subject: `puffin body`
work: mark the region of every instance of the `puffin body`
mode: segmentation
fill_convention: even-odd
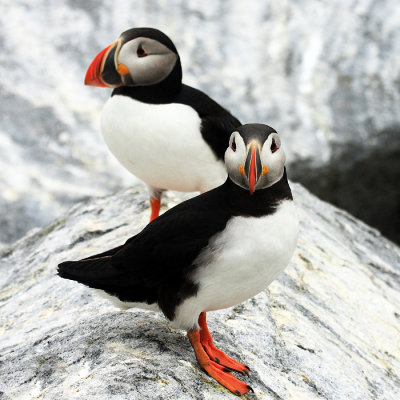
[[[222,184],[227,176],[223,160],[226,144],[232,131],[241,123],[226,110],[204,93],[182,83],[182,73],[179,55],[171,40],[164,34],[156,29],[146,28],[134,28],[123,33],[118,40],[99,53],[90,66],[84,82],[89,85],[115,88],[102,113],[102,134],[110,150],[123,166],[149,185],[152,208],[151,220],[157,217],[162,192],[169,189],[188,192],[195,191],[205,192]]]
[[[223,185],[180,204],[161,215],[123,245],[80,261],[62,263],[59,267],[59,276],[75,280],[100,291],[122,308],[139,307],[161,311],[174,325],[187,331],[198,361],[203,369],[235,394],[242,394],[252,389],[229,373],[229,369],[248,374],[249,368],[227,356],[214,346],[206,322],[206,312],[233,306],[255,295],[267,287],[287,265],[295,248],[298,234],[298,223],[284,166],[285,157],[278,134],[269,126],[258,124],[249,124],[238,128],[231,136],[225,155],[228,177]]]
[[[273,214],[255,217],[243,216],[236,216],[229,218],[224,230],[211,237],[208,244],[200,253],[193,263],[199,266],[191,277],[191,281],[197,286],[197,292],[177,306],[174,315],[173,324],[182,329],[190,329],[197,324],[197,317],[200,313],[232,307],[256,295],[266,288],[283,270],[287,265],[293,253],[297,241],[298,225],[295,208],[291,200],[285,200],[277,206]],[[267,261],[269,268],[264,268]]]
[[[165,104],[153,104],[139,101],[127,95],[115,94],[107,101],[103,109],[101,123],[103,136],[110,150],[125,168],[153,188],[165,190],[166,189],[188,192],[198,191],[204,192],[216,187],[225,181],[227,173],[223,162],[204,139],[201,132],[202,126],[202,121],[197,111],[189,105],[177,102],[173,102]]]

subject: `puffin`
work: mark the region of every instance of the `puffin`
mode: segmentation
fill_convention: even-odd
[[[221,384],[236,395],[242,395],[253,389],[233,375],[233,370],[247,376],[249,367],[227,355],[215,346],[206,321],[206,312],[232,307],[254,296],[265,289],[287,266],[295,249],[298,235],[298,220],[285,168],[285,155],[278,133],[271,127],[261,124],[248,124],[239,127],[231,134],[225,154],[225,163],[228,173],[226,181],[220,186],[181,203],[167,211],[151,222],[140,232],[118,247],[78,261],[67,261],[58,265],[58,273],[60,277],[76,281],[94,289],[124,309],[135,307],[162,312],[174,327],[186,330],[200,367]]]
[[[133,28],[122,33],[117,40],[100,52],[89,66],[85,79],[85,85],[114,88],[110,99],[106,102],[101,115],[101,129],[103,137],[109,149],[121,164],[134,175],[146,183],[149,189],[151,210],[150,222],[159,215],[161,196],[166,189],[187,192],[205,192],[222,184],[227,176],[223,158],[226,145],[232,132],[241,125],[238,119],[203,92],[182,83],[182,69],[179,55],[171,39],[161,31],[153,28]]]

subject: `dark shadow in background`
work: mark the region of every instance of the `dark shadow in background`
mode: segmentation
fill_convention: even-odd
[[[396,243],[400,244],[400,125],[377,133],[375,145],[366,151],[365,146],[356,143],[348,144],[332,157],[328,165],[318,168],[312,167],[306,163],[298,161],[291,164],[290,171],[290,178],[300,182],[320,198],[348,211],[348,212],[381,231],[381,233]]]

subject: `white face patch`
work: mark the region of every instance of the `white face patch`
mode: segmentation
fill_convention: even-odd
[[[155,40],[144,37],[138,37],[124,44],[121,48],[117,57],[117,64],[122,64],[129,68],[129,79],[122,74],[122,81],[126,84],[132,86],[132,85],[144,86],[156,84],[165,79],[172,71],[178,58],[176,54],[164,45]]]
[[[271,133],[265,142],[260,144],[262,147],[260,152],[261,166],[261,174],[255,187],[256,190],[268,188],[280,180],[283,176],[286,157],[282,147],[279,135],[276,133]],[[229,176],[234,183],[247,190],[249,189],[249,182],[245,172],[246,159],[248,149],[244,140],[240,133],[235,131],[231,135],[228,148],[225,153],[225,162]]]
[[[286,159],[285,153],[281,145],[281,141],[279,135],[276,133],[272,133],[264,143],[260,154],[262,166],[268,168],[268,171],[264,175],[262,174],[256,186],[256,190],[259,189],[270,187],[281,179],[284,173],[284,167]]]
[[[243,139],[239,133],[235,131],[231,134],[229,142],[229,146],[225,153],[225,162],[229,176],[233,182],[244,189],[248,189],[248,184],[247,179],[244,174],[244,166],[246,161],[246,157],[247,153],[246,146]]]

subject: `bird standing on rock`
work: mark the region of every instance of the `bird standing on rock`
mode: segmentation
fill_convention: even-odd
[[[161,311],[175,326],[186,330],[200,366],[211,376],[235,394],[241,395],[251,390],[249,386],[232,375],[231,370],[246,374],[250,371],[247,366],[231,358],[215,347],[206,323],[206,312],[231,307],[255,295],[265,289],[286,267],[296,246],[298,231],[298,223],[284,164],[285,156],[278,134],[269,126],[258,124],[249,124],[240,127],[231,135],[225,157],[228,177],[225,183],[215,189],[183,202],[161,215],[123,245],[80,261],[68,261],[59,265],[58,273],[61,277],[74,280],[101,291],[122,308],[137,307]]]
[[[102,113],[101,128],[104,139],[111,151],[121,164],[137,177],[146,182],[150,191],[151,221],[159,215],[161,195],[164,190],[174,190],[188,192],[198,191],[204,192],[223,184],[227,175],[223,161],[226,144],[232,131],[242,124],[225,109],[201,91],[183,84],[180,57],[172,41],[161,31],[151,28],[134,28],[122,33],[118,39],[98,54],[88,68],[84,84],[95,86],[114,88],[111,98],[107,102]]]

